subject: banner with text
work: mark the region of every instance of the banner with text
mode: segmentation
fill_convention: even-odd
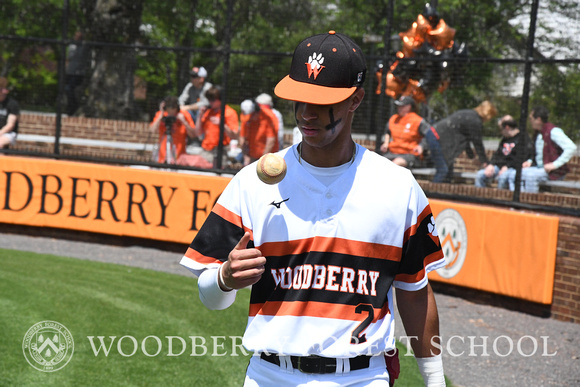
[[[466,204],[437,200],[429,200],[436,219],[437,229],[447,261],[446,267],[430,274],[430,279],[491,292],[545,304],[550,304],[552,300],[559,221],[558,217],[528,213],[479,205]]]
[[[231,178],[207,175],[41,159],[0,156],[0,222],[41,227],[52,227],[189,244],[205,220],[219,196]],[[546,304],[551,303],[552,299],[559,218],[555,217],[495,208],[481,205],[466,204],[430,199],[443,249],[448,263],[445,268],[429,275],[432,280],[478,289]]]
[[[41,159],[0,156],[0,223],[71,229],[83,231],[161,240],[189,244],[210,212],[214,204],[231,178],[214,176],[84,163]]]

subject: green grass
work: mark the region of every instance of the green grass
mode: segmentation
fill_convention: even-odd
[[[0,249],[0,323],[2,330],[0,337],[0,386],[242,386],[249,355],[242,354],[239,347],[234,351],[239,355],[234,357],[230,337],[241,337],[246,323],[249,298],[249,291],[239,291],[236,303],[225,311],[208,311],[199,300],[195,278],[129,267],[40,254]],[[70,362],[59,371],[48,373],[38,371],[28,364],[22,352],[22,341],[27,330],[36,323],[46,320],[56,321],[67,327],[74,337],[74,354]],[[422,385],[422,380],[413,357],[401,357],[401,376],[396,386],[411,386]],[[102,350],[96,357],[87,336],[105,336],[105,345],[111,345],[110,336],[117,336],[107,357]],[[142,351],[141,344],[147,336],[155,336],[161,339],[161,350],[158,356],[147,356]],[[187,341],[185,351],[179,356],[169,356],[167,336],[177,336]],[[153,337],[145,340],[145,351],[151,355],[160,348]],[[117,343],[122,336],[134,336],[138,343],[137,353],[127,357],[134,349],[133,341],[127,337],[122,342],[119,354]],[[183,348],[178,338],[173,340],[173,354],[179,354]],[[190,336],[199,337],[197,343],[205,338],[206,345],[193,347]],[[227,356],[210,356],[214,351],[213,342],[218,343],[217,352]],[[224,335],[228,340],[218,339],[211,338]],[[208,353],[202,355],[205,347]],[[198,356],[191,356],[194,350]]]

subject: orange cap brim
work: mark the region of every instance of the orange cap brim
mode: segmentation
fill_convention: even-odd
[[[321,105],[329,105],[344,101],[348,98],[355,92],[357,88],[356,86],[348,88],[339,88],[316,85],[304,82],[299,82],[294,80],[287,74],[276,86],[274,90],[275,95],[283,99],[299,102]]]

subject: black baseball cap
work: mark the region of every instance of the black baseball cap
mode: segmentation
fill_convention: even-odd
[[[333,104],[343,101],[352,95],[364,82],[366,73],[366,64],[361,48],[348,36],[332,31],[325,34],[314,35],[302,41],[295,49],[289,74],[276,85],[274,92],[278,97],[289,100],[322,105]]]
[[[412,96],[401,96],[399,99],[394,101],[394,103],[396,106],[400,106],[413,105],[415,102]]]

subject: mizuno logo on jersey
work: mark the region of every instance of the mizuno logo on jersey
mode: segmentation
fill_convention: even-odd
[[[283,203],[289,200],[289,198],[282,200],[279,202],[271,201],[273,202],[269,204],[272,205],[279,209],[282,203]]]
[[[332,265],[318,265],[304,264],[293,268],[289,267],[275,269],[271,269],[271,274],[277,286],[283,289],[315,289],[348,293],[354,293],[373,296],[377,295],[376,286],[380,273],[377,271],[361,270],[355,270],[351,268]]]

